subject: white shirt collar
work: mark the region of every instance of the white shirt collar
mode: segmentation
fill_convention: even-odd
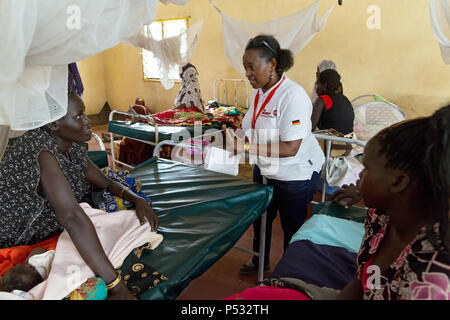
[[[262,88],[258,88],[258,90],[259,94],[265,96],[269,94],[283,79],[284,78],[286,78],[284,73],[283,72],[282,76],[281,76],[279,81],[275,84],[268,90],[264,93],[263,94]]]

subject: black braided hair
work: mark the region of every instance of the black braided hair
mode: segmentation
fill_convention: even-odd
[[[449,209],[450,181],[450,104],[436,111],[432,116],[405,121],[384,129],[375,136],[381,146],[379,152],[384,155],[387,161],[386,167],[403,170],[420,181],[424,199],[429,203],[432,215],[429,220],[427,233],[430,241],[437,250],[443,245],[447,254],[449,247],[448,221]],[[439,239],[433,238],[432,228],[436,222],[440,222]]]
[[[337,71],[333,69],[329,69],[322,71],[319,75],[319,79],[318,79],[322,84],[324,87],[327,93],[336,92],[334,91],[339,90],[342,86],[341,81],[341,77]]]
[[[284,72],[290,69],[294,65],[294,60],[292,52],[288,49],[281,49],[280,45],[276,39],[272,36],[268,35],[259,35],[249,40],[245,50],[254,49],[259,49],[264,57],[269,61],[273,58],[275,58],[277,62],[277,72],[280,76]]]

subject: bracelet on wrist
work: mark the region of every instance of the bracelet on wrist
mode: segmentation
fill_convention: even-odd
[[[122,278],[121,274],[119,272],[118,274],[115,280],[114,280],[110,283],[106,285],[107,292],[108,291],[112,289],[117,286],[120,282]]]

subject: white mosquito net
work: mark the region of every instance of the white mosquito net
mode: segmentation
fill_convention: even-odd
[[[226,15],[210,0],[213,6],[217,9],[220,14],[222,19],[223,35],[223,40],[226,58],[233,68],[242,75],[246,75],[242,63],[242,56],[245,50],[245,46],[250,39],[260,34],[268,34],[273,35],[279,42],[282,49],[290,49],[295,56],[309,43],[316,34],[324,28],[326,22],[334,7],[333,5],[319,20],[318,15],[318,7],[321,0],[318,0],[310,6],[300,11],[285,17],[266,22],[254,23],[244,22],[233,18]]]
[[[8,137],[20,135],[23,131],[40,127],[65,115],[67,107],[68,64],[84,59],[119,44],[121,41],[134,35],[142,25],[151,23],[155,16],[158,0],[60,0],[56,1],[42,0],[24,0],[20,1],[0,0],[0,84],[0,158],[4,150]],[[165,4],[172,3],[181,6],[190,0],[160,0]]]
[[[176,36],[166,38],[159,40],[155,39],[156,35],[152,34],[151,28],[146,27],[142,27],[136,35],[122,42],[125,44],[145,49],[151,51],[157,62],[159,67],[159,76],[161,80],[161,83],[166,90],[171,89],[173,86],[175,81],[169,77],[170,71],[175,69],[178,70],[181,65],[190,61],[193,54],[197,47],[200,36],[200,34],[203,24],[203,19],[187,28],[185,31]]]
[[[434,34],[438,41],[440,47],[443,60],[445,64],[450,64],[450,0],[430,0],[429,2],[431,23],[432,29]]]

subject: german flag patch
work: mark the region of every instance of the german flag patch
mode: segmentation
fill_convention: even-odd
[[[292,125],[300,125],[300,120],[294,120],[293,122],[292,120]]]

